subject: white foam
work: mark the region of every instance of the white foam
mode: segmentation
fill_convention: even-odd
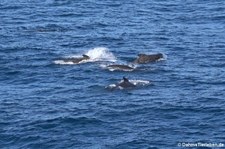
[[[90,61],[107,61],[114,62],[116,61],[116,57],[113,55],[114,54],[110,52],[108,48],[102,47],[98,47],[91,49],[84,54],[88,55],[90,58],[89,62]]]
[[[135,69],[126,69],[114,68],[108,67],[108,70],[111,71],[123,71],[130,72],[134,70]]]
[[[133,84],[137,86],[141,85],[145,85],[150,84],[150,81],[144,80],[129,80],[129,82],[131,82]],[[124,81],[122,80],[118,83],[122,83]]]
[[[116,84],[110,84],[109,87],[114,88],[112,87],[116,87]]]
[[[117,69],[109,68],[108,69],[108,70],[113,72],[114,71]]]
[[[160,60],[167,60],[167,55],[163,53],[163,58]]]
[[[116,89],[117,87],[117,85],[115,84],[111,84],[105,87],[107,89]]]
[[[137,65],[132,63],[128,64],[128,66],[133,68],[136,69],[137,67]]]
[[[106,69],[108,65],[106,64],[100,64],[100,66],[101,68]]]
[[[150,81],[144,80],[129,80],[131,83],[137,86],[142,86],[150,84]]]

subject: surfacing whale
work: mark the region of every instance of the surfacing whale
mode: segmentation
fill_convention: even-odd
[[[137,86],[135,85],[129,81],[126,77],[123,77],[123,81],[117,84],[118,87],[127,88],[132,88]]]
[[[135,87],[136,87],[136,85],[132,83],[125,77],[123,77],[123,81],[122,79],[119,83],[116,84],[112,84],[105,88],[112,89],[131,89]]]
[[[134,63],[143,64],[147,63],[154,62],[162,58],[163,58],[163,54],[159,53],[155,54],[150,54],[152,55],[143,54],[138,54],[138,58],[134,61]]]
[[[122,71],[133,71],[134,69],[134,68],[127,65],[115,64],[113,65],[108,65],[107,68],[111,71],[117,70]]]
[[[74,58],[70,58],[62,60],[65,62],[71,62],[75,64],[77,64],[85,60],[87,60],[91,58],[87,55],[83,54],[82,57]]]
[[[130,80],[125,77],[123,77],[123,79],[119,82],[115,84],[111,84],[106,87],[106,88],[111,90],[118,89],[122,90],[123,89],[132,89],[140,87],[143,87],[150,84],[150,81],[144,80]]]

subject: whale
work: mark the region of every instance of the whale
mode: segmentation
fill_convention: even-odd
[[[128,78],[124,77],[123,78],[120,82],[113,84],[111,84],[105,87],[107,89],[113,90],[118,89],[122,90],[123,89],[132,89],[140,87],[142,87],[146,86],[150,84],[150,81],[144,80],[129,80]]]
[[[126,77],[123,77],[123,81],[119,82],[116,86],[116,87],[123,88],[132,88],[137,86],[135,85],[129,81]]]
[[[156,53],[158,54],[153,54],[149,55],[145,54],[138,54],[138,56],[134,61],[134,63],[143,64],[154,62],[162,58],[163,58],[163,54],[161,53]]]
[[[74,58],[70,58],[62,60],[65,62],[71,62],[75,64],[77,64],[85,60],[87,60],[91,58],[87,55],[83,54],[82,57]]]
[[[127,65],[115,64],[111,65],[109,65],[106,67],[110,70],[115,71],[113,70],[126,71],[133,71],[134,69],[134,68]]]

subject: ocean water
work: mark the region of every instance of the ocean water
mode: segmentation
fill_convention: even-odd
[[[128,148],[147,149],[160,149],[185,148],[185,143],[217,143],[225,144],[225,8],[225,1],[221,0],[208,1],[190,0],[176,0],[172,1],[152,0],[129,1],[119,0],[114,1],[108,0],[104,1],[86,0],[81,1],[69,0],[0,0],[0,136],[0,149],[42,149],[47,148],[58,149],[62,148],[77,149],[105,149],[124,149]],[[132,62],[139,53],[159,53],[164,53],[166,59],[150,64],[138,65],[136,70],[130,72],[116,71],[109,71],[100,66],[113,62],[124,64]],[[148,85],[132,89],[108,90],[106,86],[119,82],[125,76],[132,80],[151,81]],[[85,53],[89,54],[95,61],[78,64],[64,64],[59,61],[64,58],[80,56]],[[206,148],[198,146],[189,148]],[[210,145],[208,148],[218,148]]]

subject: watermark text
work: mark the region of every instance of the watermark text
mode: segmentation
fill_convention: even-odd
[[[179,147],[187,148],[200,147],[208,147],[212,148],[210,147],[217,148],[221,148],[225,147],[225,144],[223,143],[212,143],[198,142],[194,143],[188,142],[180,142],[176,145]]]

